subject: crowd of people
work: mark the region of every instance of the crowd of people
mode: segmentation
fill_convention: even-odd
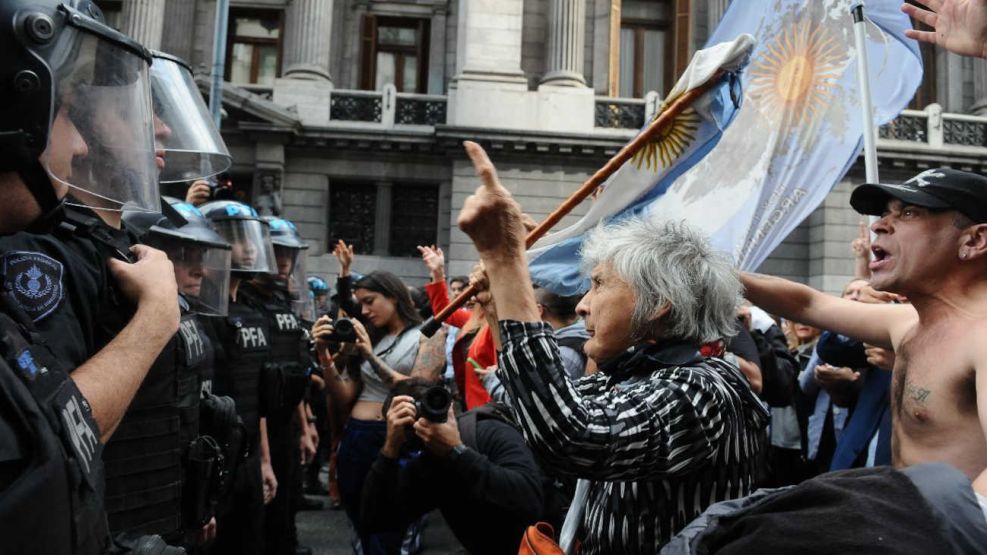
[[[851,206],[874,220],[850,246],[857,274],[836,297],[784,279],[741,272],[688,223],[633,217],[599,226],[586,235],[581,254],[588,290],[570,298],[532,284],[525,257],[526,217],[478,143],[464,144],[481,183],[460,209],[457,226],[473,241],[479,260],[471,275],[446,278],[444,252],[433,244],[417,247],[430,281],[420,287],[363,262],[343,239],[332,248],[340,267],[334,285],[306,271],[308,246],[292,222],[221,194],[210,182],[230,161],[185,62],[142,46],[108,27],[91,1],[9,0],[0,4],[0,234],[0,526],[9,554],[302,554],[294,519],[321,494],[347,515],[353,553],[398,554],[426,552],[421,530],[437,509],[468,553],[638,554],[731,553],[987,553],[987,371],[987,346],[977,339],[987,321],[987,177],[948,168],[927,169],[902,184],[864,184],[852,191]],[[987,57],[987,1],[921,0],[902,9],[932,29],[909,35],[963,55]],[[433,333],[423,322],[446,309],[470,285],[475,293]],[[184,198],[160,196],[164,184]]]

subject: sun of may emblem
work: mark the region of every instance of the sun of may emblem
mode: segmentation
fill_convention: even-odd
[[[751,78],[748,87],[749,97],[761,100],[759,108],[771,119],[784,118],[793,125],[817,123],[826,110],[845,66],[844,48],[824,23],[806,19],[798,25],[792,26],[769,42],[761,53],[752,62],[749,71]]]
[[[700,124],[700,117],[693,108],[687,108],[667,128],[635,154],[632,161],[639,169],[643,166],[653,172],[670,167],[685,151],[694,140]],[[673,99],[666,99],[654,117],[656,119],[670,104]]]

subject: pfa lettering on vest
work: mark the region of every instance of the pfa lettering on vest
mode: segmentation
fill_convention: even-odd
[[[261,327],[244,326],[240,328],[240,344],[245,348],[251,348],[268,347],[268,342]]]
[[[181,321],[179,332],[185,345],[187,360],[192,361],[199,360],[204,354],[204,345],[195,319]]]
[[[275,315],[277,324],[280,331],[289,331],[298,329],[298,323],[294,314],[288,313],[279,313]]]

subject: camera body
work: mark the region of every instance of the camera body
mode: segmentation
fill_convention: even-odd
[[[400,395],[409,396],[414,400],[415,410],[415,420],[423,418],[433,423],[447,423],[449,409],[453,401],[453,396],[445,386],[427,381],[421,378],[412,378],[404,381],[397,382],[392,389],[382,408],[382,414],[386,418],[393,398]],[[405,438],[402,453],[406,455],[424,449],[424,445],[415,432],[413,426],[409,425],[403,431]]]
[[[210,189],[210,200],[237,200],[234,192],[232,180],[227,175],[210,177],[206,180]]]
[[[352,320],[345,318],[339,318],[333,322],[334,331],[329,334],[323,334],[318,338],[328,343],[331,350],[338,350],[341,343],[355,343],[357,339],[356,332]]]
[[[415,398],[416,418],[424,418],[433,423],[445,423],[448,418],[448,412],[453,400],[451,393],[442,385],[434,385],[426,390],[421,396]]]

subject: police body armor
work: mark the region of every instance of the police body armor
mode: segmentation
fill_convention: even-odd
[[[272,295],[266,296],[257,290],[256,284],[243,284],[241,291],[252,304],[260,307],[267,318],[270,331],[270,353],[269,360],[262,369],[261,382],[261,405],[265,414],[271,415],[284,412],[291,413],[303,398],[308,386],[310,366],[307,362],[307,343],[304,331],[297,316],[293,313],[290,299],[286,293],[278,289],[274,290]]]
[[[126,531],[128,535],[159,534],[173,542],[181,529],[181,506],[183,449],[179,403],[179,377],[176,363],[180,352],[177,335],[169,341],[149,370],[119,426],[106,446],[104,457],[107,473],[106,505],[111,531],[115,535]]]
[[[217,336],[224,349],[226,360],[214,367],[213,388],[214,394],[230,396],[235,402],[237,412],[240,416],[247,431],[247,442],[251,453],[258,448],[259,419],[262,414],[259,400],[261,371],[265,363],[269,362],[270,350],[270,331],[267,319],[258,307],[239,299],[229,304],[229,316],[218,320],[216,327]]]
[[[149,370],[119,426],[106,446],[103,457],[106,468],[106,510],[112,534],[126,533],[127,537],[135,537],[145,534],[160,534],[171,542],[181,542],[181,510],[183,457],[187,443],[183,437],[180,398],[190,384],[181,382],[178,370],[179,353],[179,336],[175,335],[163,349]],[[127,229],[117,230],[109,227],[87,210],[70,207],[61,228],[91,241],[104,259],[115,258],[129,262],[135,262],[129,248],[138,242],[136,236]],[[106,345],[126,326],[135,311],[111,280],[108,306],[101,307],[96,318],[95,340],[98,348]]]
[[[106,544],[108,533],[102,504],[104,473],[97,427],[88,404],[66,372],[56,363],[38,335],[29,331],[28,324],[19,324],[5,314],[0,314],[0,347],[3,360],[0,364],[0,480],[0,533],[4,553],[87,554],[101,553]]]

